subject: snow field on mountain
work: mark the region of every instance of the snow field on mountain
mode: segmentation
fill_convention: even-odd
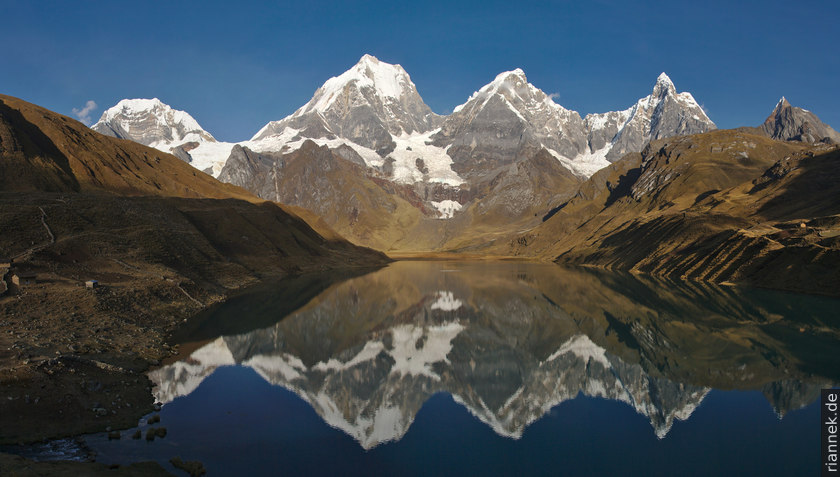
[[[577,175],[584,178],[590,178],[595,172],[611,164],[605,157],[610,150],[612,145],[608,145],[603,148],[594,152],[585,152],[580,154],[574,158],[570,159],[551,149],[546,147],[546,150],[565,167]]]
[[[462,209],[462,205],[456,201],[450,200],[444,200],[439,202],[435,201],[431,201],[431,204],[437,209],[440,214],[439,218],[444,219],[448,219],[454,217],[455,213]]]
[[[464,182],[451,168],[452,160],[447,153],[445,148],[438,147],[427,143],[431,142],[431,136],[438,132],[438,129],[422,134],[404,134],[393,138],[398,147],[388,156],[394,159],[394,174],[393,179],[398,182],[406,183],[425,182],[438,182],[456,186]],[[424,173],[417,168],[417,159],[421,159],[428,173]]]
[[[630,152],[641,148],[639,142],[678,133],[697,132],[715,127],[689,92],[679,93],[666,73],[660,74],[651,94],[639,99],[627,110],[588,115],[582,120],[577,112],[566,109],[529,82],[521,69],[503,72],[473,94],[443,121],[444,127],[418,133],[405,131],[430,128],[439,123],[420,97],[411,79],[401,66],[382,62],[370,55],[364,55],[357,64],[340,75],[328,79],[306,104],[282,120],[269,122],[250,140],[237,143],[217,143],[187,112],[175,110],[155,99],[124,100],[105,112],[95,127],[102,123],[142,137],[166,137],[150,145],[170,154],[173,148],[188,142],[197,142],[198,146],[188,151],[194,167],[218,177],[234,145],[238,144],[260,153],[288,153],[299,149],[307,139],[332,149],[347,145],[357,152],[367,167],[389,172],[389,179],[401,184],[436,183],[458,186],[465,182],[452,168],[453,161],[447,152],[450,144],[457,142],[461,134],[475,134],[490,121],[517,122],[510,125],[502,125],[499,130],[518,131],[525,127],[525,137],[536,137],[535,145],[542,146],[566,168],[584,180],[618,158],[616,152]],[[386,127],[396,148],[384,158],[371,148],[381,149],[382,137],[360,135],[352,140],[340,137],[335,131],[364,128],[352,120],[351,110],[369,114],[379,128]],[[458,209],[452,200],[432,203],[443,218],[451,218]],[[332,135],[336,139],[302,137],[300,128],[312,131],[297,124],[314,124],[318,135]],[[594,138],[601,148],[593,151],[586,141]],[[478,129],[471,129],[473,120],[482,117]],[[441,142],[440,132],[455,134]],[[509,116],[499,105],[515,113]],[[439,146],[431,145],[435,134]]]

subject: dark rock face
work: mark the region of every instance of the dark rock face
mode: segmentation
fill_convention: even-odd
[[[489,181],[479,184],[477,188],[483,199],[476,204],[476,212],[478,216],[505,217],[509,222],[535,211],[544,211],[549,209],[549,205],[569,190],[573,190],[579,182],[578,178],[567,169],[549,153],[543,149],[531,156],[505,167]]]
[[[793,106],[783,97],[779,102],[772,113],[759,128],[763,134],[774,139],[799,141],[813,144],[818,142],[835,143],[840,142],[840,134],[829,126],[825,124],[812,112]]]
[[[244,188],[264,199],[304,208],[318,215],[324,222],[344,236],[359,243],[372,243],[382,247],[408,233],[400,227],[400,220],[417,221],[427,210],[420,198],[413,194],[410,186],[395,183],[383,177],[384,172],[364,167],[361,159],[349,146],[341,146],[334,150],[326,146],[320,146],[311,140],[305,140],[299,149],[285,153],[257,153],[245,147],[235,146],[220,176],[222,180]]]
[[[189,163],[193,161],[192,157],[189,153],[190,150],[194,149],[199,146],[200,143],[192,141],[193,142],[188,142],[175,147],[171,148],[171,153],[183,161]]]
[[[790,411],[802,408],[813,402],[819,398],[822,388],[826,384],[807,383],[795,380],[786,380],[769,383],[762,388],[762,392],[773,407],[775,412],[781,417]]]
[[[247,188],[260,197],[272,200],[268,189],[273,192],[274,187],[270,187],[270,179],[272,171],[276,169],[282,169],[284,164],[280,158],[280,154],[266,153],[257,153],[237,144],[233,148],[229,157],[219,177],[220,181]]]

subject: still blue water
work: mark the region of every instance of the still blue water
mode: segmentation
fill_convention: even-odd
[[[130,439],[131,430],[113,442],[102,435],[88,436],[88,444],[99,453],[97,460],[108,464],[155,459],[169,468],[170,457],[201,461],[211,475],[815,475],[820,467],[818,390],[837,383],[839,345],[833,319],[837,300],[693,283],[678,283],[532,264],[459,264],[430,262],[395,264],[383,270],[339,283],[327,283],[300,309],[283,312],[274,325],[249,330],[254,317],[237,317],[237,310],[270,315],[289,283],[238,298],[202,318],[204,324],[217,320],[230,332],[232,319],[242,322],[238,333],[212,338],[206,327],[178,360],[150,373],[163,406],[159,414],[167,437],[150,442]]]

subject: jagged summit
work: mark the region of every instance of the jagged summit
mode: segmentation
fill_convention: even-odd
[[[123,99],[114,106],[104,111],[99,121],[90,128],[96,131],[109,136],[135,141],[173,155],[201,170],[217,176],[226,159],[217,152],[229,147],[217,141],[209,132],[205,131],[193,117],[185,111],[177,110],[156,98],[150,99]]]
[[[765,121],[759,128],[763,134],[774,139],[783,140],[792,140],[810,143],[825,142],[840,142],[840,134],[822,121],[813,113],[804,109],[792,106],[788,100],[783,96],[776,105],[774,109]]]
[[[317,97],[317,101],[311,101],[292,115],[299,116],[311,111],[325,112],[336,99],[340,96],[343,89],[354,83],[356,88],[372,88],[377,96],[397,100],[415,88],[409,76],[399,64],[392,65],[382,62],[372,55],[365,54],[353,68],[336,77],[331,78],[317,91],[313,100]]]
[[[485,86],[482,90],[489,87],[498,86],[511,81],[522,81],[526,82],[528,81],[526,76],[524,70],[520,68],[516,68],[516,69],[499,73],[492,82]]]
[[[251,140],[258,140],[277,135],[288,134],[290,130],[312,139],[341,137],[375,151],[384,157],[395,148],[393,137],[430,131],[438,124],[439,118],[423,101],[409,75],[400,65],[393,65],[366,54],[350,69],[338,76],[328,79],[315,93],[310,101],[286,118],[268,123]]]
[[[434,143],[440,147],[448,147],[447,151],[453,160],[453,169],[460,174],[478,177],[544,148],[576,173],[586,175],[586,171],[575,170],[570,161],[562,159],[574,158],[585,146],[583,124],[579,114],[557,104],[543,91],[529,83],[523,69],[517,69],[500,73],[489,83],[474,93],[467,102],[455,108],[442,124],[440,131],[433,136]]]
[[[496,76],[494,80],[472,94],[466,102],[454,108],[453,113],[457,113],[462,110],[465,106],[479,98],[483,98],[482,108],[487,103],[492,95],[499,94],[509,101],[513,101],[515,97],[521,98],[526,102],[530,99],[535,99],[539,102],[545,102],[554,106],[559,106],[551,100],[549,96],[529,83],[525,74],[521,68],[517,68],[513,70],[502,72]]]
[[[653,94],[657,96],[663,93],[670,92],[676,93],[676,89],[674,83],[666,73],[662,72],[658,77],[653,90]]]
[[[636,104],[623,111],[587,115],[584,121],[586,122],[590,155],[603,158],[610,162],[616,161],[627,153],[640,151],[648,141],[672,136],[696,134],[717,128],[690,93],[686,92],[678,93],[673,82],[667,74],[663,72],[658,77],[650,95],[639,99]]]
[[[157,98],[150,99],[123,99],[114,106],[103,112],[98,122],[91,127],[101,133],[115,137],[133,140],[142,144],[156,147],[155,143],[171,143],[193,139],[215,142],[213,136],[202,128],[199,124],[191,115],[184,111],[174,109]],[[192,133],[197,138],[189,138]]]

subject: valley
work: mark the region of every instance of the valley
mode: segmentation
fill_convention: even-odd
[[[0,68],[0,476],[417,476],[800,476],[836,466],[826,456],[826,402],[840,386],[840,115],[837,2],[478,2],[4,2],[0,43],[6,46]]]
[[[310,209],[351,242],[387,252],[456,250],[481,244],[512,231],[534,227],[548,210],[573,194],[575,189],[592,174],[630,152],[638,152],[651,139],[704,132],[716,128],[689,92],[680,93],[665,73],[657,78],[651,93],[625,110],[582,116],[555,103],[546,93],[529,83],[522,69],[500,73],[447,116],[434,114],[420,96],[406,70],[366,54],[351,69],[325,82],[307,103],[285,119],[269,122],[248,141],[222,144],[216,141],[186,112],[173,109],[157,100],[124,100],[105,112],[92,130],[154,146],[178,156],[221,180],[245,188],[261,198]]]
[[[432,113],[403,68],[366,55],[353,68],[323,84],[308,103],[284,119],[268,123],[248,141],[220,143],[191,116],[154,99],[122,100],[91,127],[17,98],[0,96],[0,257],[8,257],[0,300],[0,382],[3,386],[1,446],[131,427],[153,407],[148,370],[184,353],[170,341],[177,334],[204,334],[205,320],[243,292],[282,281],[288,292],[270,301],[286,314],[313,306],[310,300],[345,280],[380,268],[393,261],[549,262],[622,271],[691,283],[737,284],[835,297],[840,289],[840,195],[838,134],[812,113],[792,106],[783,97],[762,126],[719,131],[690,93],[678,93],[667,74],[659,75],[651,93],[625,110],[581,116],[529,83],[521,69],[501,73],[447,116]],[[252,331],[253,319],[230,318],[224,329],[240,333]],[[375,437],[369,429],[349,429],[368,447],[394,437]],[[653,424],[667,431],[681,407]],[[499,427],[477,401],[470,412]],[[398,431],[403,435],[422,402],[417,401]],[[550,288],[540,292],[552,305],[570,298],[553,296]],[[404,300],[410,284],[402,284],[391,300]],[[518,425],[499,434],[519,436],[525,427]],[[388,275],[383,292],[402,279]],[[589,346],[568,336],[567,347]],[[690,399],[702,399],[706,391],[693,390]],[[338,419],[337,427],[354,427]]]
[[[125,100],[107,111],[92,129],[178,152],[186,146],[196,153],[195,167],[204,168],[212,150],[214,167],[204,171],[268,200],[305,208],[352,242],[398,257],[451,256],[461,254],[563,262],[723,283],[741,282],[759,286],[825,294],[838,294],[837,243],[833,235],[840,202],[834,162],[840,135],[813,113],[793,106],[783,97],[760,126],[719,131],[690,93],[678,91],[666,73],[659,75],[650,94],[624,110],[582,115],[560,105],[529,81],[521,68],[501,73],[447,115],[436,115],[423,101],[406,70],[366,54],[351,69],[326,81],[310,101],[286,118],[268,123],[247,142],[220,144],[189,115],[154,100]]]

